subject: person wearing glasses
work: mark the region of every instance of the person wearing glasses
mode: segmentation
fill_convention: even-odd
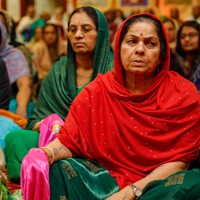
[[[179,56],[180,56],[183,68],[184,73],[184,77],[193,82],[194,80],[194,74],[197,68],[197,67],[200,63],[200,25],[195,21],[185,21],[180,27],[178,31],[177,38],[176,51]]]
[[[165,29],[161,21],[154,15],[142,13],[144,14],[133,15],[126,19],[119,28],[116,37],[114,56],[114,70],[105,74],[101,74],[92,82],[86,86],[73,102],[64,123],[61,128],[56,139],[47,145],[40,148],[32,148],[22,162],[21,180],[22,192],[24,199],[29,200],[33,199],[31,193],[43,199],[96,200],[153,200],[157,199],[162,200],[200,199],[200,169],[188,170],[191,162],[197,158],[200,144],[200,136],[199,132],[200,124],[200,97],[193,83],[189,81],[174,71],[169,70],[170,58],[170,50]]]
[[[6,156],[7,168],[9,176],[14,182],[19,182],[21,161],[31,147],[38,147],[38,142],[40,125],[45,118],[54,113],[58,114],[60,118],[64,120],[68,113],[71,105],[76,96],[80,93],[82,89],[92,81],[100,73],[105,74],[113,68],[113,54],[110,50],[110,42],[108,24],[104,14],[95,8],[86,6],[75,9],[70,16],[68,24],[68,39],[67,56],[63,56],[57,61],[53,65],[46,77],[42,82],[39,94],[33,115],[29,118],[26,130],[10,132],[6,138]]]

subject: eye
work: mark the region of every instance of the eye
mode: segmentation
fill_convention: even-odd
[[[69,27],[68,30],[68,32],[75,33],[77,31],[77,27]]]
[[[149,46],[147,47],[152,48],[156,46],[157,45],[157,41],[156,41],[152,39],[149,39],[145,41],[146,46]]]
[[[127,44],[132,45],[133,45],[137,44],[138,40],[137,38],[133,37],[130,37],[126,38],[126,40]]]
[[[137,42],[137,40],[135,39],[130,40],[126,41],[131,44],[136,44]]]
[[[152,41],[147,44],[152,47],[156,46],[156,43]]]
[[[82,30],[85,34],[86,33],[92,30],[95,30],[92,26],[88,25],[84,25],[82,26]]]

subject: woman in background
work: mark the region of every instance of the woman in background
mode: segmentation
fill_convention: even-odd
[[[195,21],[185,21],[180,27],[178,31],[177,38],[176,53],[180,56],[181,60],[181,65],[183,66],[184,76],[186,78],[192,82],[193,82],[194,76],[195,70],[196,72],[197,67],[200,63],[200,24],[199,24]]]

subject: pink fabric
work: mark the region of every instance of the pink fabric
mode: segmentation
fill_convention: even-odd
[[[59,132],[61,126],[63,125],[64,121],[56,114],[52,114],[45,118],[40,127],[40,132],[39,143],[39,147],[45,146],[55,139],[57,137],[57,133]]]
[[[42,150],[36,148],[32,148],[29,152],[24,158],[22,162],[21,173],[21,187],[22,193],[24,200],[49,200],[50,198],[49,174],[49,164],[47,158],[45,154]],[[37,184],[37,187],[34,186]]]

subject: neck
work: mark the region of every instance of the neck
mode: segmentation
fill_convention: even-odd
[[[93,57],[94,59],[93,55],[88,56],[84,55],[76,55],[76,65],[77,69],[80,68],[83,70],[88,70],[93,69]]]
[[[191,62],[195,57],[196,56],[200,53],[199,52],[195,50],[196,51],[191,51],[186,53],[186,57],[185,57],[188,62]]]
[[[128,90],[133,94],[141,94],[145,92],[146,90],[150,85],[155,77],[156,76],[152,76],[152,75],[148,77],[146,76],[141,76],[143,77],[137,76],[139,75],[134,76],[130,74],[131,75],[125,75],[125,85]]]

